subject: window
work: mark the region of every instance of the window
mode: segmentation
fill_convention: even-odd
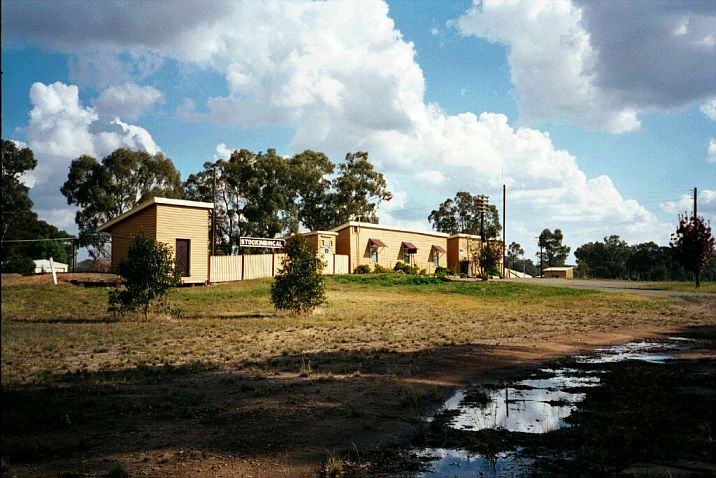
[[[433,265],[436,267],[440,266],[439,265],[439,256],[437,251],[434,251],[433,254]]]
[[[402,244],[403,256],[403,262],[407,264],[412,264],[412,255],[417,253],[417,247],[413,243],[404,241]]]
[[[378,261],[378,251],[377,247],[373,246],[372,246],[370,250],[370,259],[371,263],[377,263]]]
[[[190,239],[176,239],[175,255],[176,266],[177,272],[180,277],[190,277]]]

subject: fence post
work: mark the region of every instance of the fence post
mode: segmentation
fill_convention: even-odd
[[[243,253],[240,257],[241,257],[241,279],[243,282],[244,278],[245,260]]]

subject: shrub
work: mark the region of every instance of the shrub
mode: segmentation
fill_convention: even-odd
[[[393,270],[396,272],[401,272],[407,274],[416,274],[420,271],[417,267],[411,266],[408,264],[398,261],[395,265]]]
[[[435,271],[433,275],[440,277],[453,276],[455,275],[455,271],[449,268],[441,267],[443,266],[438,266]]]
[[[109,292],[109,311],[123,315],[128,311],[135,311],[141,307],[146,320],[150,304],[155,301],[165,308],[164,300],[169,290],[179,284],[179,280],[176,270],[172,249],[167,245],[144,235],[138,235],[133,240],[128,250],[126,258],[122,260],[118,266],[118,273],[124,280],[124,288],[117,288]]]
[[[367,274],[371,272],[370,266],[366,264],[362,264],[360,265],[359,265],[355,268],[353,273],[356,274]]]
[[[376,273],[388,273],[393,272],[388,268],[384,267],[381,265],[377,263],[374,266],[373,272]]]
[[[16,255],[12,254],[2,264],[2,272],[6,273],[33,274],[35,270],[35,263],[29,256]]]
[[[293,236],[286,241],[285,248],[286,257],[282,260],[282,267],[271,287],[271,293],[272,301],[276,309],[292,310],[296,313],[308,313],[325,301],[325,281],[322,271],[324,266],[323,262],[310,247],[307,240],[300,236]]]

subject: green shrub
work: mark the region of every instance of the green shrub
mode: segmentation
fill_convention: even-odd
[[[455,271],[453,269],[440,266],[438,266],[435,271],[433,275],[440,277],[453,276],[455,275]]]
[[[374,266],[373,272],[376,273],[388,273],[392,272],[390,269],[383,266],[377,263]]]
[[[359,265],[355,268],[353,273],[356,274],[367,274],[371,272],[371,269],[369,265],[365,264],[360,264],[362,265]]]
[[[6,260],[2,262],[2,272],[5,273],[33,274],[35,270],[35,264],[31,257],[19,255],[10,255]]]
[[[395,265],[393,270],[396,272],[401,272],[405,274],[418,274],[419,270],[417,267],[411,266],[408,264],[398,261]]]
[[[271,286],[271,293],[272,301],[276,309],[291,310],[296,313],[308,313],[325,301],[325,281],[322,271],[324,266],[323,262],[310,247],[307,240],[300,236],[293,236],[286,241],[284,250],[286,255],[282,262],[282,267]]]
[[[118,273],[124,280],[124,286],[109,291],[109,302],[108,311],[122,315],[129,311],[134,311],[141,308],[146,320],[151,302],[157,301],[161,307],[167,308],[164,300],[169,290],[179,284],[179,279],[177,272],[172,249],[167,245],[144,235],[138,235],[133,240],[128,250],[126,258],[121,261],[118,266]]]

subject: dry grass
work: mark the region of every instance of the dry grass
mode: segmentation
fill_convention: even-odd
[[[442,346],[516,340],[536,340],[559,334],[647,326],[672,327],[713,324],[713,305],[708,298],[696,302],[670,298],[648,298],[632,295],[492,282],[414,284],[412,279],[393,275],[386,276],[329,278],[327,303],[312,315],[297,317],[275,311],[270,302],[270,279],[175,290],[170,303],[183,312],[179,318],[156,315],[145,321],[138,317],[114,318],[106,312],[107,290],[72,286],[66,283],[55,286],[46,283],[2,285],[2,383],[4,388],[30,383],[51,383],[64,373],[82,371],[114,371],[146,366],[199,363],[212,367],[261,368],[282,357],[316,353],[390,351],[407,352]],[[350,372],[360,372],[360,364],[346,363],[343,368]]]

